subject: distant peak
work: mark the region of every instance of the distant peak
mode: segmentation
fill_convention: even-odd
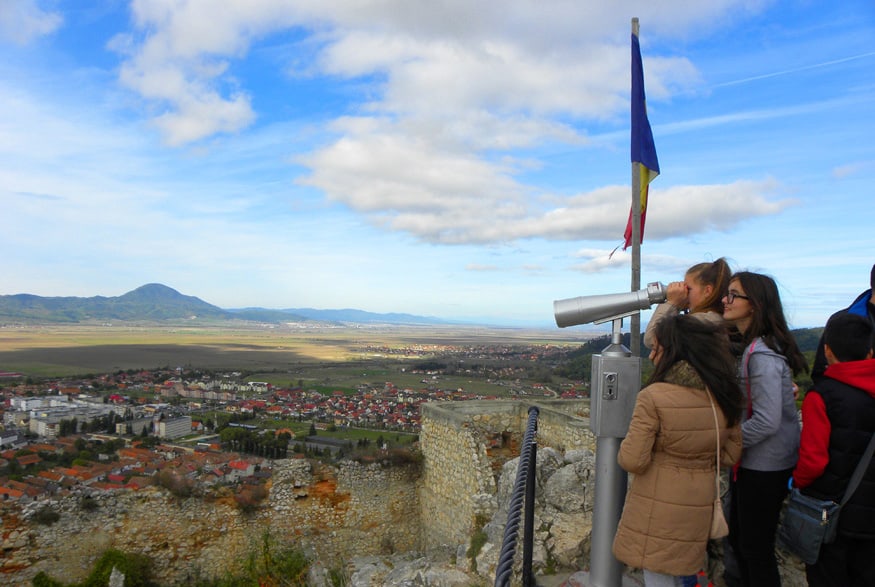
[[[141,298],[145,297],[150,298],[174,298],[185,297],[178,291],[165,285],[158,283],[151,283],[139,287],[123,295],[122,298],[131,298],[129,297]]]
[[[179,293],[178,291],[163,284],[157,283],[150,283],[141,286],[132,291],[151,292],[168,292]]]

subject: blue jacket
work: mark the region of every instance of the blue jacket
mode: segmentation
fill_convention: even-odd
[[[870,289],[861,293],[845,311],[865,317],[869,317],[870,321],[875,325],[875,308],[869,302],[873,291]],[[822,377],[827,365],[824,348],[824,341],[822,336],[821,336],[816,353],[811,373],[812,378],[815,382]]]

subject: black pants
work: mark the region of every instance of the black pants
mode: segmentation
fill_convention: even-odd
[[[806,565],[806,574],[809,587],[870,587],[875,585],[875,540],[855,540],[838,535],[833,543],[822,546],[818,560],[814,565]]]
[[[775,536],[782,504],[788,492],[787,485],[792,469],[780,471],[761,471],[739,468],[736,477],[730,484],[731,496],[729,522],[730,532],[729,539],[736,558],[742,587],[780,587],[781,583],[775,551]]]

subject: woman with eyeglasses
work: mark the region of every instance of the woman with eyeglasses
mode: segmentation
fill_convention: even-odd
[[[655,331],[658,324],[668,316],[682,312],[693,314],[700,318],[723,325],[723,310],[722,297],[727,289],[732,272],[725,258],[720,258],[712,262],[705,262],[694,265],[687,270],[683,281],[669,283],[666,288],[666,301],[656,307],[645,331],[644,342],[647,347],[653,349],[655,342]]]
[[[723,317],[739,330],[743,348],[739,365],[739,382],[746,405],[743,411],[742,424],[743,449],[741,459],[730,481],[729,540],[736,557],[742,587],[776,587],[781,585],[775,550],[775,536],[782,503],[788,492],[787,484],[797,460],[800,426],[795,400],[793,375],[809,369],[788,327],[775,281],[770,276],[749,272],[740,272],[733,275],[723,300],[724,308]]]

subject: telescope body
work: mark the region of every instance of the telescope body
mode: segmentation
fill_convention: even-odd
[[[648,284],[647,288],[638,291],[622,293],[585,296],[554,301],[554,316],[557,324],[560,328],[589,323],[599,323],[620,318],[631,315],[643,309],[649,309],[653,304],[665,302],[666,298],[666,288],[660,281]]]

